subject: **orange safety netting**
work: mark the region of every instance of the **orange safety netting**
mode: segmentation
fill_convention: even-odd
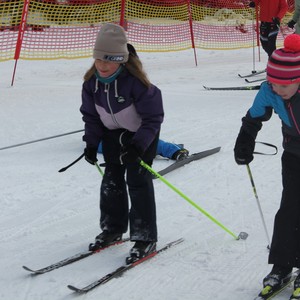
[[[253,42],[257,43],[257,28],[255,10],[249,7],[249,0],[0,0],[0,61],[15,59],[49,59],[90,57],[97,33],[104,22],[114,22],[122,25],[126,29],[129,41],[140,51],[175,51],[193,48],[210,49],[232,49],[253,47]],[[283,26],[291,19],[294,8],[294,0],[288,0],[290,9],[282,22]],[[279,34],[277,42],[282,43],[283,36]]]

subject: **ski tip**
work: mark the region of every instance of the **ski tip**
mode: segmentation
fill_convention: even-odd
[[[23,266],[21,267],[27,271],[34,273],[36,272],[36,271],[26,266]]]
[[[26,266],[22,266],[23,269],[29,272],[33,275],[36,275],[43,274],[43,272],[39,272],[39,270],[34,270]]]
[[[67,285],[68,288],[73,291],[78,293],[82,293],[85,291],[81,291],[83,290],[72,285]]]

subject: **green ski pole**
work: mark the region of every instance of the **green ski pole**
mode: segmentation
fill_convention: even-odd
[[[98,164],[99,163],[95,162],[95,165],[97,169],[102,176],[103,178],[104,174],[102,170]]]
[[[246,232],[241,232],[238,236],[236,235],[217,220],[213,217],[206,211],[194,202],[188,197],[179,190],[169,182],[162,176],[157,172],[151,168],[148,164],[141,160],[140,165],[144,167],[146,169],[151,173],[157,177],[169,187],[183,198],[198,210],[206,216],[212,221],[232,236],[237,240],[242,239],[244,240],[247,239],[248,235]]]

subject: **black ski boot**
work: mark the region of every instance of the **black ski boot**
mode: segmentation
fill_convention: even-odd
[[[187,157],[189,155],[189,151],[183,148],[177,151],[172,155],[172,159],[175,160],[180,160]]]
[[[269,295],[273,293],[277,290],[280,289],[281,286],[287,282],[288,282],[291,277],[292,268],[290,267],[284,267],[276,265],[274,265],[271,271],[263,280],[263,285],[264,287],[259,296],[265,298]]]
[[[130,253],[130,256],[126,258],[126,263],[129,264],[142,258],[156,251],[156,242],[152,241],[136,241],[134,246],[131,249],[129,255]]]
[[[89,250],[92,251],[94,251],[104,247],[108,246],[117,242],[121,240],[122,238],[122,233],[111,233],[105,230],[104,231],[97,236],[96,235],[95,242],[96,243],[91,243],[89,246]]]

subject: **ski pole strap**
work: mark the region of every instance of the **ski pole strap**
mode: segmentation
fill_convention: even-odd
[[[58,172],[64,172],[65,171],[70,167],[76,163],[84,157],[84,153],[77,158],[77,159],[67,166],[59,170]]]
[[[272,144],[269,143],[256,141],[255,143],[262,144],[266,146],[267,146],[271,147],[275,149],[275,152],[273,153],[268,153],[258,152],[254,151],[253,153],[255,154],[266,155],[276,155],[278,152],[278,150],[276,146]]]

